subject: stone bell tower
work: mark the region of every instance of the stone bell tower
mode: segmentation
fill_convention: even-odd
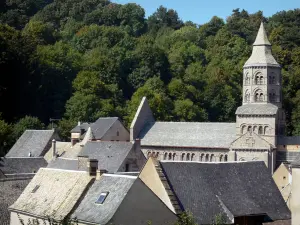
[[[232,147],[237,150],[239,149],[248,152],[244,157],[240,156],[241,159],[245,157],[245,161],[256,160],[264,160],[269,167],[274,166],[274,149],[276,149],[276,139],[277,135],[283,135],[285,128],[285,115],[282,109],[282,95],[281,68],[273,56],[271,49],[271,44],[268,39],[263,23],[261,23],[256,39],[253,45],[252,55],[250,57],[246,62],[243,69],[243,99],[242,106],[237,109],[236,114],[236,130],[237,138],[242,138],[243,136],[247,136],[244,141],[235,142]],[[264,152],[264,156],[262,158],[256,151]],[[236,159],[239,160],[238,153]]]

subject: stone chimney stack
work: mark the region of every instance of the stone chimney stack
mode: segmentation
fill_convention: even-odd
[[[87,171],[88,171],[90,176],[96,177],[98,166],[98,160],[96,159],[88,159],[87,162]]]
[[[52,141],[52,155],[53,153],[52,157],[53,159],[56,158],[57,154],[56,149],[56,141],[54,138]]]

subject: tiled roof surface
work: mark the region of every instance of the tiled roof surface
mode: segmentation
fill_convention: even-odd
[[[0,170],[5,174],[14,174],[23,173],[21,174],[28,173],[35,173],[42,167],[47,167],[47,163],[45,159],[41,157],[37,158],[29,157],[25,158],[0,158]]]
[[[60,220],[69,214],[74,206],[81,196],[91,180],[91,178],[86,172],[76,171],[66,171],[50,169],[46,168],[42,168],[35,176],[18,199],[9,209],[21,211],[44,217],[52,216],[51,217],[56,220]],[[39,188],[33,193],[33,191],[38,184]]]
[[[273,220],[283,220],[291,218],[290,212],[285,203],[280,193],[271,176],[270,172],[266,167],[264,162],[204,163],[178,162],[161,162],[162,168],[174,192],[184,209],[192,212],[198,224],[210,224],[216,215],[223,213],[230,223],[230,214],[235,217],[247,215],[256,215],[267,214]]]
[[[30,181],[32,179],[15,179],[13,180],[0,180],[0,224],[3,225],[10,225],[10,212],[8,211],[8,207],[12,205],[18,198],[21,194]]]
[[[66,170],[81,170],[83,169],[79,169],[78,163],[78,159],[59,158],[58,158],[57,158],[54,160],[50,161],[48,167],[46,168],[52,168]]]
[[[277,139],[277,144],[280,145],[300,145],[300,136],[278,136]]]
[[[104,118],[100,118],[95,122],[91,125],[91,129],[93,134],[93,137],[98,140],[102,138],[111,127],[118,119],[118,117],[102,117]]]
[[[278,107],[272,104],[268,103],[264,104],[248,104],[238,107],[238,109],[236,111],[236,115],[276,115],[278,110]]]
[[[113,216],[129,190],[136,179],[136,177],[125,176],[115,175],[108,175],[104,174],[100,179],[95,181],[71,217],[76,218],[80,221],[87,221],[91,223],[100,224],[107,224]],[[109,192],[103,204],[97,204],[95,203],[99,197],[102,192]]]
[[[81,130],[82,128],[85,132],[88,128],[89,127],[92,125],[89,123],[84,123],[86,122],[82,123],[81,124],[74,127],[71,131],[71,133],[81,133]]]
[[[116,142],[110,141],[98,142],[94,141],[96,142],[87,142],[83,149],[79,154],[79,156],[87,156],[91,159],[97,159],[98,161],[99,169],[104,169],[108,171],[109,172],[117,172],[120,167],[133,147],[133,144],[129,142]]]
[[[236,139],[236,123],[210,123],[188,122],[154,122],[156,123],[151,123],[143,129],[139,135],[139,137],[141,140],[141,145],[146,146],[163,146],[186,147],[221,148],[229,148],[230,144]]]
[[[42,156],[44,150],[48,143],[51,142],[51,139],[54,134],[55,130],[26,130],[13,146],[10,150],[6,155],[6,157],[28,157],[30,151],[32,157],[37,157]]]

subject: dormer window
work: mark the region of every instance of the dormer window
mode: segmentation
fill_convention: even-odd
[[[110,192],[102,192],[99,197],[95,203],[98,204],[103,204],[109,193]]]

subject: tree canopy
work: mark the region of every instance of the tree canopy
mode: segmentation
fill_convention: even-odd
[[[282,65],[284,106],[287,114],[288,134],[300,135],[300,92],[300,9],[279,12],[268,18],[264,17],[261,11],[251,14],[244,10],[236,9],[224,20],[215,16],[205,24],[196,24],[191,21],[183,22],[175,10],[160,6],[155,13],[146,18],[144,9],[139,5],[132,3],[122,5],[105,0],[50,0],[46,1],[34,0],[17,1],[11,0],[0,2],[0,68],[3,74],[0,83],[1,116],[0,123],[1,128],[0,140],[2,155],[25,128],[42,128],[49,123],[50,118],[61,119],[57,124],[63,138],[69,138],[68,130],[78,121],[92,122],[101,116],[118,116],[129,125],[142,97],[146,95],[157,120],[176,121],[211,121],[230,122],[235,121],[235,111],[242,101],[242,77],[243,65],[251,53],[251,48],[261,20],[265,21],[275,58]],[[38,118],[39,122],[32,118]]]

